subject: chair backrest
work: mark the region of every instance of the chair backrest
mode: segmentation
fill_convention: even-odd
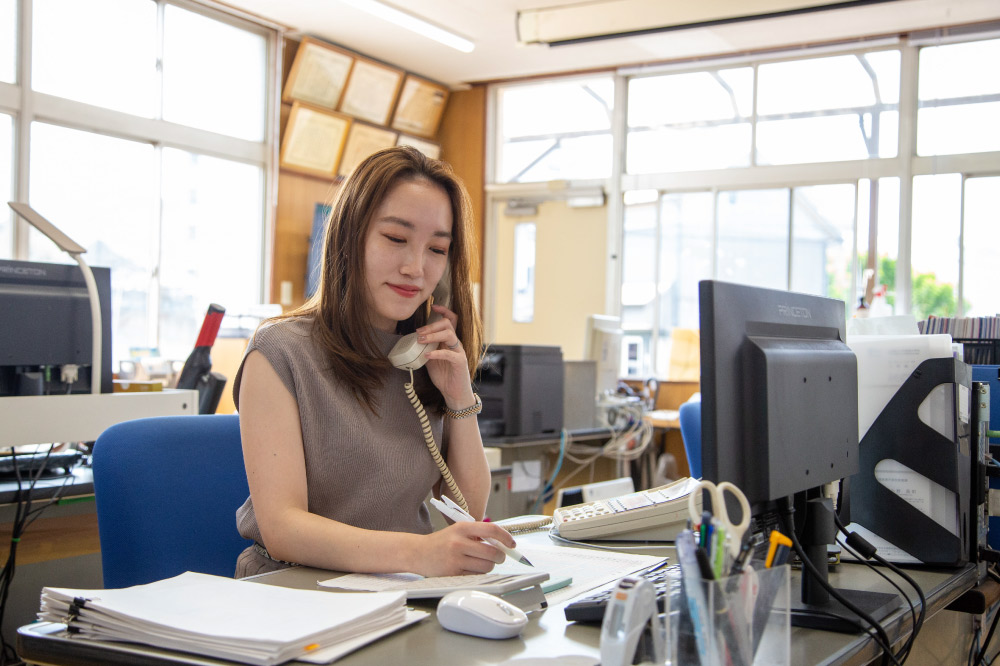
[[[700,479],[702,475],[701,444],[701,401],[688,401],[679,406],[679,424],[687,458],[691,477]]]
[[[238,554],[251,543],[237,533],[235,512],[249,495],[243,460],[238,415],[192,415],[145,418],[117,424],[104,431],[95,442],[93,453],[93,473],[105,588],[116,588],[151,582],[188,571],[233,576]]]

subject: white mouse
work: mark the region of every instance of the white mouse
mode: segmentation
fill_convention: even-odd
[[[511,638],[519,634],[528,621],[527,615],[516,606],[496,596],[484,592],[472,590],[457,590],[449,593],[442,597],[437,607],[437,619],[442,626],[451,631],[484,638],[499,639]]]

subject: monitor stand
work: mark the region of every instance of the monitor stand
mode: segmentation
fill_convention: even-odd
[[[868,625],[856,613],[831,596],[823,583],[827,582],[828,566],[827,545],[835,541],[836,529],[834,522],[832,504],[829,499],[815,498],[806,502],[806,525],[801,539],[803,551],[820,575],[820,581],[804,565],[802,571],[802,591],[800,600],[793,600],[791,604],[791,625],[844,633],[857,633],[860,626]],[[837,592],[875,621],[880,623],[901,604],[897,594],[860,590],[835,588]]]

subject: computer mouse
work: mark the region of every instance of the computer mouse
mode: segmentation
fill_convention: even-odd
[[[442,597],[437,606],[437,619],[444,628],[451,631],[491,639],[504,639],[518,636],[528,621],[527,615],[518,607],[494,595],[474,590],[457,590],[449,593]]]

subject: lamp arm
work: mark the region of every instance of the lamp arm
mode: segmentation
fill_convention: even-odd
[[[91,269],[79,253],[70,253],[79,265],[81,269],[87,289],[91,313],[92,329],[92,358],[91,381],[91,394],[101,394],[102,364],[102,349],[103,333],[99,297],[96,282]]]

